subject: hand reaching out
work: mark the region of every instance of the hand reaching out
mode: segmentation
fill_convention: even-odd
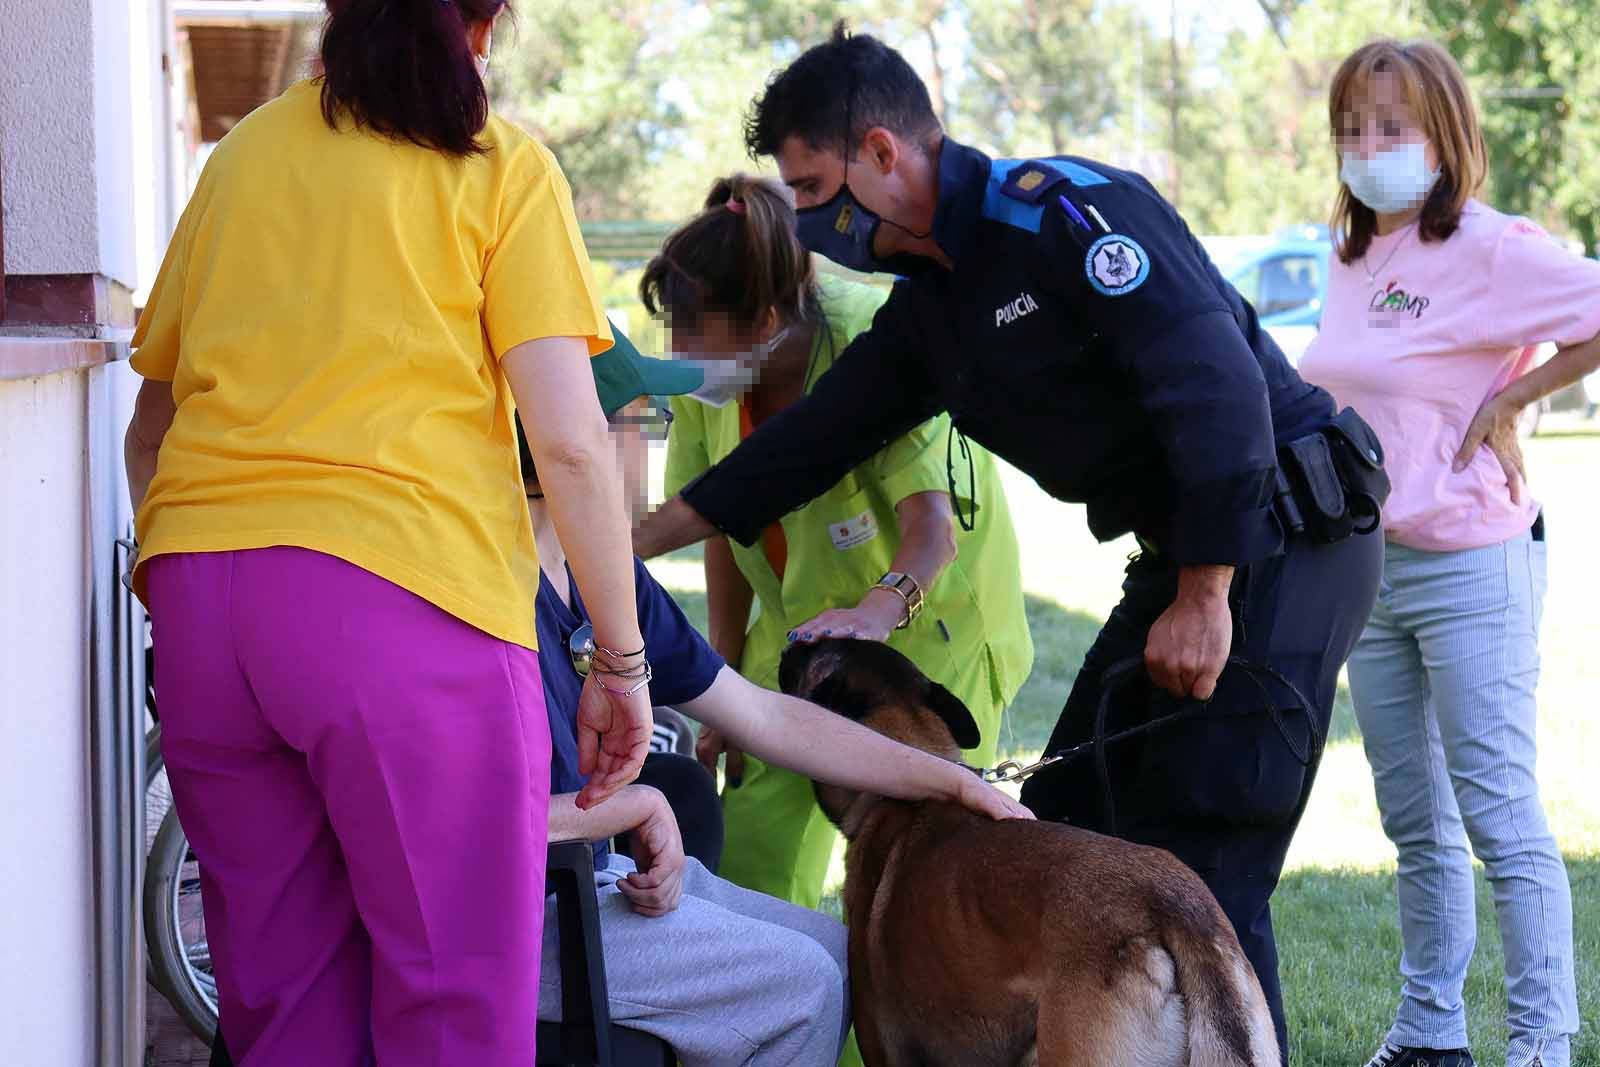
[[[597,673],[591,673],[586,679],[580,695],[577,718],[579,757],[579,770],[590,778],[576,799],[578,808],[587,811],[635,780],[648,751],[652,722],[652,707],[647,686],[627,695],[612,691],[601,685]]]

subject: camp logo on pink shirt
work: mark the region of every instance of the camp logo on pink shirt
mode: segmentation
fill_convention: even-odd
[[[1369,303],[1369,311],[1373,312],[1372,321],[1374,325],[1381,325],[1389,320],[1390,316],[1397,315],[1415,318],[1420,318],[1432,302],[1428,297],[1411,293],[1400,287],[1398,282],[1392,281],[1382,289],[1374,292]]]
[[[1364,259],[1348,266],[1331,257],[1329,287],[1319,334],[1299,364],[1303,378],[1330,391],[1341,405],[1353,406],[1372,426],[1384,445],[1392,491],[1383,511],[1387,539],[1423,551],[1454,551],[1499,543],[1529,529],[1539,507],[1526,490],[1521,504],[1512,504],[1504,472],[1488,447],[1481,448],[1465,471],[1453,473],[1452,459],[1480,405],[1529,368],[1537,345],[1549,340],[1563,346],[1585,342],[1600,332],[1600,263],[1570,254],[1534,224],[1472,201],[1465,207],[1459,230],[1445,242],[1421,243],[1415,226],[1374,239]]]

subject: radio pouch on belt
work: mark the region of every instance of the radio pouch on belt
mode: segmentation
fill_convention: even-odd
[[[1351,408],[1344,408],[1324,431],[1345,489],[1348,510],[1356,522],[1355,533],[1368,533],[1377,530],[1381,517],[1381,508],[1390,492],[1391,485],[1384,468],[1384,455],[1382,445],[1373,429]]]
[[[1374,431],[1352,409],[1346,408],[1324,429],[1283,445],[1279,459],[1294,491],[1306,532],[1314,539],[1330,544],[1356,533],[1370,533],[1378,529],[1382,504],[1391,488],[1383,466],[1383,451]]]

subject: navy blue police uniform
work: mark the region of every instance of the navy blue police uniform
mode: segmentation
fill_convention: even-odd
[[[946,138],[938,155],[938,200],[931,234],[952,265],[907,255],[882,264],[901,277],[868,331],[858,336],[809,396],[772,419],[682,493],[711,524],[749,546],[771,522],[835,484],[847,471],[922,421],[947,409],[956,429],[1021,469],[1057,499],[1085,504],[1090,530],[1102,541],[1135,532],[1142,549],[1127,568],[1123,596],[1088,654],[1046,752],[1085,740],[1106,692],[1109,730],[1172,711],[1173,702],[1140,672],[1111,690],[1107,669],[1142,656],[1151,626],[1175,599],[1179,567],[1233,565],[1234,654],[1280,672],[1313,706],[1298,717],[1240,713],[1294,704],[1287,691],[1237,670],[1225,671],[1208,714],[1116,744],[1107,753],[1112,805],[1087,761],[1058,765],[1028,780],[1022,798],[1039,816],[1107,830],[1112,809],[1118,835],[1169,849],[1202,875],[1227,913],[1258,973],[1284,1037],[1269,900],[1309,791],[1334,700],[1337,678],[1375,599],[1383,546],[1377,535],[1322,539],[1300,532],[1300,516],[1279,475],[1280,451],[1293,442],[1320,441],[1338,414],[1331,396],[1300,378],[1170,205],[1139,175],[1077,158],[999,161]],[[952,462],[953,490],[959,497],[960,463]]]

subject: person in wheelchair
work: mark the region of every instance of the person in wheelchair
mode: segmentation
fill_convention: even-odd
[[[683,1067],[833,1065],[850,1025],[845,927],[827,915],[731,884],[686,854],[678,822],[662,788],[644,783],[678,777],[684,767],[652,757],[638,781],[586,811],[575,805],[581,787],[576,724],[595,647],[585,605],[573,582],[525,438],[517,425],[522,471],[542,574],[535,616],[552,747],[548,840],[595,841],[595,873],[611,1020],[666,1041]],[[834,784],[900,798],[951,800],[994,818],[1033,818],[1028,809],[958,765],[912,749],[804,701],[756,686],[728,667],[639,560],[634,560],[638,619],[653,674],[648,684],[654,704],[675,707],[768,762]],[[590,362],[621,459],[646,420],[619,412],[639,398],[684,393],[699,386],[699,369],[642,356],[619,331],[614,348]],[[554,897],[548,897],[542,954],[538,1017],[557,1022],[561,1015],[560,954]],[[231,1065],[220,1030],[211,1065]],[[625,835],[631,857],[612,852],[609,841]],[[699,765],[687,769],[709,778]]]
[[[727,883],[684,854],[677,821],[662,791],[648,785],[664,757],[652,756],[638,782],[586,812],[573,804],[581,785],[573,726],[593,645],[582,600],[574,590],[528,449],[521,447],[524,479],[542,573],[537,612],[541,663],[552,736],[550,838],[600,841],[627,834],[631,859],[597,845],[596,876],[612,1021],[665,1039],[682,1064],[833,1064],[849,1025],[844,928],[829,916]],[[762,758],[811,777],[897,797],[951,799],[994,817],[1030,817],[1025,809],[955,764],[909,749],[805,702],[756,686],[728,667],[638,560],[634,563],[640,627],[654,675],[649,684],[654,704],[675,707]],[[618,413],[639,398],[686,393],[699,386],[699,369],[640,356],[619,332],[615,348],[591,361],[598,393],[623,455],[649,418]],[[558,923],[547,914],[539,1018],[560,1018]]]

